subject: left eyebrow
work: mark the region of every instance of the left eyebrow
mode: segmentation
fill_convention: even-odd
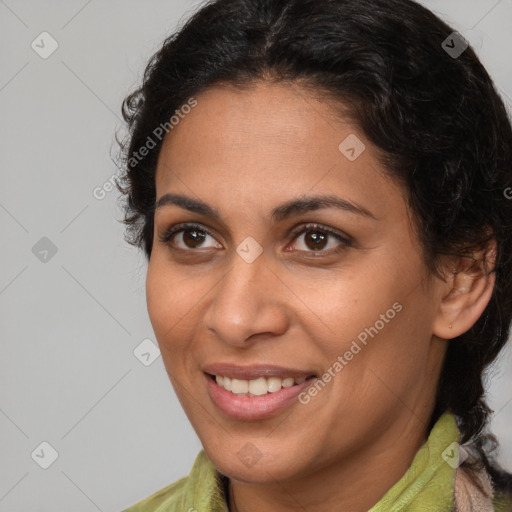
[[[276,222],[283,221],[291,216],[300,214],[325,208],[336,208],[377,220],[374,214],[365,208],[357,204],[333,195],[320,195],[291,200],[273,209],[271,213],[271,221]],[[220,221],[221,217],[219,211],[203,201],[177,194],[168,193],[159,198],[155,205],[155,211],[167,205],[175,205],[192,212],[213,218]]]
[[[277,207],[272,212],[271,217],[274,222],[282,221],[290,216],[325,208],[335,208],[350,212],[377,220],[377,219],[370,211],[359,205],[350,201],[331,195],[324,195],[320,196],[315,196],[292,200]]]

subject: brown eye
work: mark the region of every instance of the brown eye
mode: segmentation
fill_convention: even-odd
[[[312,250],[323,250],[330,235],[325,234],[317,231],[311,231],[306,233],[305,232],[304,242],[307,247]]]
[[[196,248],[204,243],[205,238],[209,235],[201,231],[193,229],[182,230],[182,239],[185,245],[189,248]]]
[[[215,240],[209,231],[196,225],[182,225],[184,224],[172,227],[160,237],[160,241],[164,244],[169,244],[185,250],[190,249],[201,249],[208,237]],[[223,248],[220,244],[216,243],[215,248]]]
[[[328,228],[317,225],[306,225],[300,232],[296,234],[294,240],[299,240],[303,236],[302,247],[304,248],[300,248],[301,243],[298,250],[302,252],[320,252],[329,251],[331,248],[335,250],[329,252],[335,252],[342,250],[351,245],[351,241],[347,238],[338,233],[335,232]],[[334,239],[338,241],[338,243],[331,244],[329,248],[329,241]]]

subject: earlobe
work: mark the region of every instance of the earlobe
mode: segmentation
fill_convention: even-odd
[[[433,325],[433,334],[442,339],[452,339],[468,331],[477,321],[484,311],[492,296],[496,277],[494,271],[496,256],[496,244],[493,239],[488,245],[486,249],[475,253],[473,257],[459,257],[457,261],[457,267],[448,278],[439,306],[439,310]]]

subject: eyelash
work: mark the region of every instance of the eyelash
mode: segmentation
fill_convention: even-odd
[[[342,236],[340,233],[319,224],[310,223],[293,230],[290,234],[294,240],[304,233],[317,231],[326,234],[330,235],[338,240],[342,243],[340,248],[327,250],[315,251],[298,251],[298,252],[329,255],[341,252],[347,248],[352,246],[353,242],[347,237]],[[168,246],[173,250],[190,251],[194,251],[194,249],[190,249],[176,248],[172,247],[171,241],[176,234],[190,230],[195,230],[215,238],[210,230],[197,224],[189,223],[184,223],[169,227],[159,238],[160,242]]]

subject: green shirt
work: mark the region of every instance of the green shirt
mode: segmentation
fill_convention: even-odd
[[[435,424],[427,440],[416,454],[410,467],[403,476],[368,512],[452,512],[454,497],[455,464],[449,464],[442,456],[443,452],[453,455],[454,461],[458,458],[457,447],[454,453],[445,451],[451,444],[460,440],[460,435],[453,415],[445,412]],[[202,449],[197,456],[189,475],[164,488],[122,512],[228,512],[224,490],[225,477],[218,472]],[[512,512],[512,503],[503,496],[495,495],[494,504],[496,512]]]

